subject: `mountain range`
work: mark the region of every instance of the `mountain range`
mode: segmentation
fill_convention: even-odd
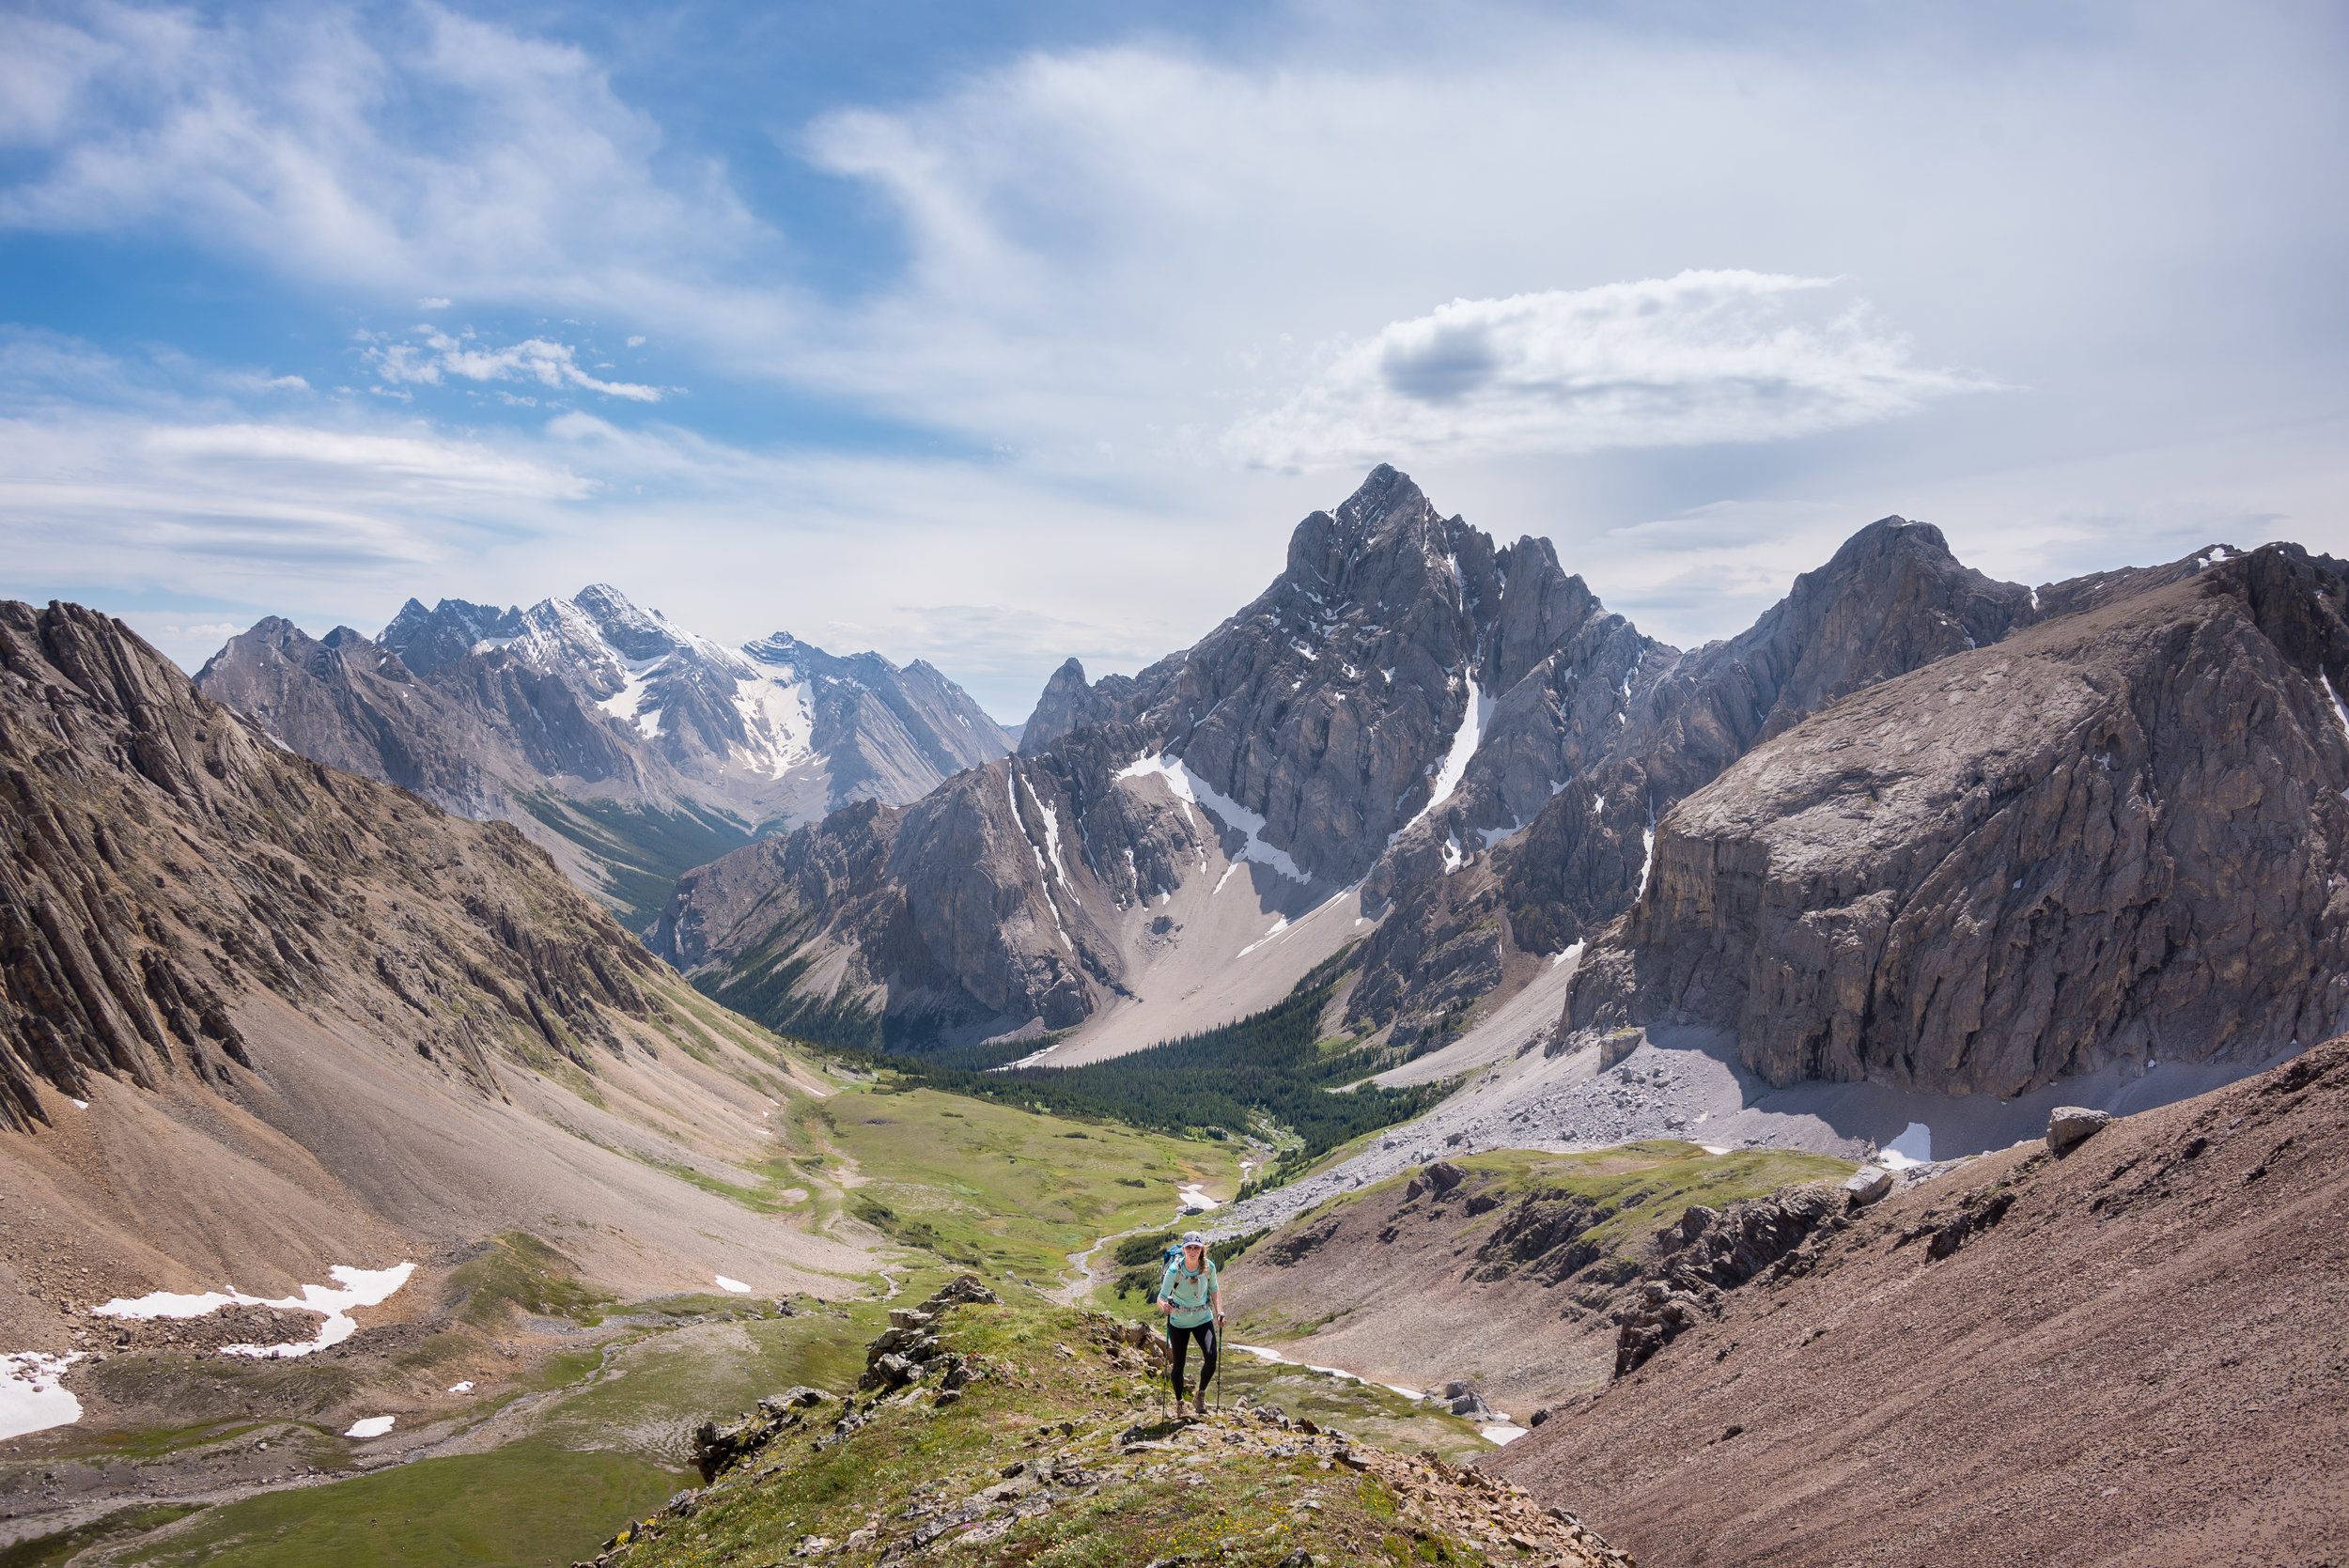
[[[689,632],[601,584],[521,610],[444,598],[430,610],[412,598],[376,638],[341,627],[317,640],[274,616],[232,639],[195,676],[198,690],[251,717],[291,751],[410,789],[462,816],[512,821],[636,929],[650,924],[677,875],[768,831],[811,820],[857,799],[910,802],[957,772],[1010,753],[1014,740],[957,685],[923,660],[902,669],[873,652],[841,658],[781,633],[734,648]]]
[[[1749,1063],[1768,1081],[1875,1079],[1937,1093],[2015,1093],[2116,1060],[2260,1060],[2349,1024],[2335,951],[2349,735],[2341,717],[2343,564],[2288,546],[2212,547],[2174,563],[2031,586],[1994,581],[1956,561],[1937,528],[1894,517],[1867,525],[1739,636],[1684,651],[1643,635],[1531,536],[1501,547],[1381,465],[1343,505],[1300,521],[1272,585],[1199,643],[1132,675],[1090,682],[1073,660],[1051,676],[1013,755],[957,775],[909,806],[864,802],[682,877],[651,941],[708,992],[782,1029],[875,1047],[1057,1035],[1042,1063],[1092,1060],[1267,1007],[1311,966],[1359,941],[1359,974],[1325,1022],[1408,1056],[1440,1048],[1504,1001],[1538,988],[1563,1035],[1662,1024],[1743,1031]],[[1986,960],[1990,978],[1969,994],[1953,977]]]

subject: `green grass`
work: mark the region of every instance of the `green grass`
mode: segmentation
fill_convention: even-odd
[[[328,1485],[274,1492],[215,1507],[194,1522],[122,1556],[122,1562],[165,1568],[556,1568],[593,1555],[608,1532],[604,1520],[650,1510],[693,1478],[627,1452],[570,1452],[539,1441],[524,1441],[488,1453],[420,1460]]]
[[[1062,1451],[1105,1477],[1097,1495],[1022,1521],[990,1546],[949,1545],[928,1556],[956,1561],[1034,1564],[1037,1568],[1127,1568],[1158,1559],[1271,1565],[1299,1548],[1322,1563],[1365,1560],[1392,1529],[1393,1498],[1365,1478],[1310,1455],[1280,1457],[1208,1440],[1190,1461],[1176,1453],[1120,1454],[1118,1434],[1159,1418],[1154,1387],[1107,1361],[1080,1314],[1066,1309],[1010,1305],[955,1309],[943,1327],[948,1343],[992,1368],[947,1411],[918,1404],[881,1406],[854,1436],[817,1451],[811,1439],[829,1421],[780,1438],[717,1487],[704,1492],[691,1519],[661,1519],[630,1543],[629,1568],[755,1568],[787,1559],[805,1535],[840,1540],[873,1517],[894,1519],[918,1501],[950,1498],[996,1481],[1010,1464]],[[1233,1356],[1227,1402],[1243,1393],[1403,1453],[1427,1447],[1453,1459],[1489,1450],[1466,1423],[1411,1405],[1384,1390]],[[1470,1546],[1420,1531],[1455,1563],[1490,1560]]]
[[[511,1312],[565,1318],[587,1327],[599,1324],[617,1301],[612,1295],[581,1282],[575,1263],[549,1244],[526,1232],[511,1231],[491,1239],[481,1253],[451,1272],[444,1294],[464,1322],[490,1328],[503,1324]]]
[[[1287,1167],[1309,1162],[1333,1147],[1417,1115],[1442,1096],[1439,1086],[1387,1088],[1362,1081],[1386,1062],[1383,1054],[1317,1035],[1318,1020],[1352,956],[1350,946],[1307,974],[1282,1001],[1234,1022],[1108,1060],[1069,1067],[1007,1065],[1030,1052],[1031,1042],[870,1057],[867,1062],[907,1086],[919,1085],[1066,1116],[1121,1121],[1136,1128],[1178,1134],[1196,1128],[1237,1137],[1269,1129]]]
[[[123,1509],[64,1531],[20,1541],[0,1549],[0,1568],[61,1568],[78,1554],[93,1546],[112,1544],[152,1530],[201,1511],[199,1505],[149,1505]]]
[[[1739,1200],[1764,1197],[1782,1187],[1825,1179],[1842,1180],[1858,1167],[1850,1160],[1784,1150],[1752,1148],[1712,1157],[1694,1143],[1677,1140],[1652,1140],[1604,1150],[1563,1155],[1502,1150],[1453,1162],[1487,1181],[1487,1190],[1505,1199],[1535,1192],[1583,1197],[1610,1214],[1583,1234],[1610,1254],[1673,1220],[1689,1205],[1720,1208]],[[1399,1185],[1408,1179],[1400,1175],[1349,1199]],[[1484,1219],[1496,1220],[1504,1210],[1493,1210]]]
[[[1067,1270],[1066,1256],[1107,1234],[1172,1221],[1180,1208],[1176,1187],[1194,1179],[1223,1197],[1235,1190],[1239,1145],[1146,1132],[1112,1124],[1074,1128],[1066,1119],[927,1089],[883,1093],[889,1086],[851,1085],[801,1117],[794,1136],[823,1141],[832,1157],[846,1157],[864,1179],[844,1195],[850,1213],[888,1213],[870,1221],[894,1240],[949,1263],[980,1268],[998,1281],[1005,1268],[1040,1282],[1056,1280]]]

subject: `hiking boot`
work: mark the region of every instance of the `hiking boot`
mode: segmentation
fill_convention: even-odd
[[[1208,1402],[1206,1394],[1202,1392],[1193,1400],[1193,1405],[1196,1415],[1203,1418],[1208,1414]]]

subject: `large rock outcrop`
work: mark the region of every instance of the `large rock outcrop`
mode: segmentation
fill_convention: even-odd
[[[2260,1059],[2349,1028],[2349,724],[2336,694],[2349,673],[2349,567],[2272,545],[2066,615],[1865,690],[1764,742],[1659,821],[1651,883],[1618,932],[1586,957],[1566,1008],[1572,1029],[1671,1021],[1736,1030],[1746,1063],[1770,1082],[1873,1079],[1939,1092],[2010,1094],[2116,1061]]]

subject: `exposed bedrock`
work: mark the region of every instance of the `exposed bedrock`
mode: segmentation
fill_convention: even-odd
[[[1737,1030],[1745,1061],[1770,1082],[1871,1079],[1925,1090],[2006,1095],[2120,1060],[2256,1060],[2349,1028],[2349,723],[2335,694],[2349,671],[2343,563],[2272,545],[2132,597],[2115,598],[1862,691],[1768,740],[1661,818],[1648,892],[1585,960],[1565,1005],[1569,1029],[1680,1021]]]

